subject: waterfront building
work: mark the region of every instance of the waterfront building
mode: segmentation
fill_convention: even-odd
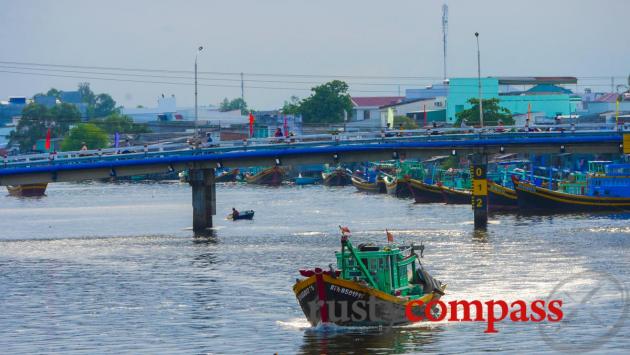
[[[405,99],[408,100],[420,99],[437,98],[444,98],[448,97],[448,92],[449,88],[447,79],[444,83],[436,84],[429,85],[424,88],[413,88],[405,90]]]
[[[286,129],[287,130],[295,135],[303,135],[303,123],[301,115],[285,115],[278,110],[272,110],[268,111],[258,111],[254,113],[255,120],[254,133],[254,138],[260,138],[271,137],[274,135],[276,128],[281,128],[284,134]],[[285,125],[285,116],[286,118],[286,128]]]
[[[391,110],[394,116],[406,116],[415,119],[421,128],[424,124],[424,117],[425,111],[427,116],[427,123],[438,122],[445,122],[445,113],[446,97],[443,96],[439,98],[430,97],[413,99],[409,99],[396,103],[382,106],[379,108],[381,120],[381,127],[386,127],[387,117],[390,110]]]
[[[382,128],[384,125],[381,120],[380,108],[383,106],[402,102],[405,98],[401,96],[380,96],[376,97],[351,97],[353,107],[351,116],[346,127],[359,128]]]
[[[167,96],[163,95],[157,99],[157,107],[148,108],[144,107],[130,108],[122,108],[122,114],[130,117],[136,123],[180,122],[191,121],[195,121],[195,107],[177,107],[177,103],[175,95]],[[214,125],[224,127],[229,127],[233,125],[243,125],[248,123],[248,115],[242,115],[241,110],[235,110],[224,112],[220,111],[218,107],[213,105],[200,105],[197,110],[198,122],[199,125]]]
[[[581,98],[568,89],[559,85],[566,85],[577,84],[577,78],[573,77],[486,77],[481,79],[482,93],[483,99],[497,98],[501,106],[507,108],[513,115],[525,114],[529,111],[534,112],[543,112],[545,117],[552,118],[562,115],[569,115],[574,114],[582,109]],[[450,78],[446,111],[446,123],[453,124],[457,119],[456,114],[473,106],[467,100],[479,97],[479,78]]]
[[[630,94],[626,93],[622,94],[612,93],[589,93],[589,95],[585,95],[583,104],[587,114],[590,115],[600,115],[609,112],[615,113],[617,109],[617,100],[620,99],[618,110],[622,112],[626,112],[630,111]]]

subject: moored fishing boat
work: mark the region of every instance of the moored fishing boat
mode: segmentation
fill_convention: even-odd
[[[11,186],[7,186],[7,189],[10,195],[20,197],[35,197],[44,196],[47,187],[47,183],[40,183],[38,184],[26,184]]]
[[[330,171],[322,172],[322,180],[324,185],[329,186],[344,186],[352,184],[352,180],[351,179],[352,173],[346,169],[341,167],[338,167]]]
[[[444,202],[448,204],[471,204],[472,200],[472,193],[470,190],[458,189],[441,185],[439,185],[440,190],[443,196]]]
[[[542,210],[556,212],[611,210],[630,210],[630,164],[608,164],[605,170],[605,174],[595,174],[587,177],[586,186],[586,191],[585,195],[572,194],[552,190],[532,184],[532,183],[514,178],[514,183],[519,209],[528,210]]]
[[[386,188],[385,183],[382,177],[378,176],[374,182],[370,182],[362,178],[355,175],[351,177],[352,184],[360,191],[374,193],[386,193]]]
[[[387,175],[383,178],[386,188],[387,194],[395,196],[399,198],[408,198],[413,197],[409,185],[409,177],[400,178]]]
[[[488,206],[489,210],[495,211],[504,210],[512,210],[518,208],[517,197],[516,193],[514,190],[496,183],[496,182],[489,180],[488,183]]]
[[[226,171],[221,173],[216,176],[215,181],[216,182],[235,182],[237,179],[239,173],[239,169],[231,169],[233,170]]]
[[[245,175],[247,183],[267,185],[278,186],[282,183],[282,180],[285,174],[283,169],[279,166],[275,166],[270,168],[266,169],[254,174],[249,173]]]
[[[409,186],[410,188],[416,203],[427,203],[444,202],[444,198],[439,186],[433,184],[429,184],[419,180],[413,179],[409,179]]]
[[[305,278],[296,280],[293,290],[300,306],[310,324],[315,326],[321,323],[331,323],[342,326],[381,326],[402,325],[411,323],[406,313],[407,307],[421,300],[425,305],[431,301],[437,301],[444,293],[446,286],[432,277],[426,270],[420,261],[424,246],[400,246],[389,244],[383,246],[371,245],[360,245],[355,248],[350,241],[348,236],[349,230],[342,228],[341,251],[336,253],[337,269],[333,269],[331,263],[329,272],[318,268],[309,270],[301,269],[300,274]],[[411,308],[412,313],[417,316],[424,312],[424,306]],[[420,255],[415,253],[420,249]]]

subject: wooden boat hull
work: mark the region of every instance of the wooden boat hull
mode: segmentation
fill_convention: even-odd
[[[445,186],[440,186],[441,191],[444,199],[444,202],[448,204],[472,204],[472,193],[467,190],[462,190],[444,187]]]
[[[284,176],[284,172],[282,168],[276,166],[265,170],[257,174],[253,175],[246,175],[245,178],[248,183],[266,185],[277,186],[281,185]]]
[[[409,301],[360,284],[352,281],[332,277],[326,274],[320,273],[299,281],[292,287],[300,306],[312,327],[322,323],[331,323],[341,326],[382,326],[403,325],[411,323],[406,314],[406,306]],[[432,300],[438,300],[441,296],[437,291],[426,295],[419,299],[426,304]],[[424,307],[412,307],[414,315],[423,317]]]
[[[496,183],[492,181],[488,181],[488,206],[489,210],[493,211],[508,210],[513,210],[518,208],[517,196],[516,192],[512,189],[506,187]]]
[[[595,211],[612,210],[630,210],[630,198],[614,197],[602,197],[575,195],[559,192],[536,186],[524,181],[515,182],[515,190],[518,198],[517,199],[519,209],[527,211],[534,210],[556,212]]]
[[[7,186],[7,190],[11,196],[24,197],[37,197],[44,196],[47,187],[47,183],[42,183],[40,184],[28,184],[12,186]]]
[[[348,172],[343,169],[337,169],[329,173],[322,173],[323,184],[327,186],[346,186],[352,184],[351,176]]]
[[[384,182],[381,178],[377,182],[371,183],[366,181],[355,176],[354,175],[351,179],[353,185],[360,191],[372,193],[386,193],[386,187]]]
[[[409,186],[410,188],[416,203],[429,203],[444,202],[444,198],[439,186],[428,184],[418,180],[410,179],[409,182]]]
[[[239,173],[239,169],[233,169],[233,170],[225,172],[215,177],[215,182],[235,182]]]
[[[407,178],[399,179],[395,177],[391,179],[385,178],[385,182],[387,194],[395,196],[399,198],[409,198],[413,197],[411,190],[409,186],[409,179]]]

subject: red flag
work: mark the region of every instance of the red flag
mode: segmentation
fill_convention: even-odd
[[[344,226],[345,227],[339,226],[340,230],[341,230],[342,234],[351,234],[351,232],[348,227]]]
[[[45,149],[48,150],[50,150],[51,146],[51,130],[49,127],[46,134],[45,147]]]
[[[392,243],[394,240],[393,234],[391,233],[386,229],[387,241],[390,243]]]
[[[288,127],[287,119],[286,115],[282,115],[284,116],[284,133],[285,137],[288,137],[289,136]]]
[[[253,137],[254,129],[254,125],[255,119],[253,114],[251,112],[249,115],[249,127],[250,137]]]

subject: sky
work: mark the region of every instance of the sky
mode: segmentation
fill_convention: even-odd
[[[588,86],[597,91],[610,91],[611,75],[617,84],[626,83],[630,68],[630,41],[627,35],[629,0],[530,0],[524,1],[488,0],[449,0],[445,1],[411,0],[376,1],[372,0],[232,0],[180,1],[142,0],[77,1],[73,0],[31,1],[0,0],[0,101],[12,96],[30,96],[53,87],[67,91],[74,90],[79,82],[89,81],[94,92],[111,94],[119,105],[154,107],[159,95],[176,95],[178,106],[192,106],[194,102],[193,67],[197,55],[199,75],[199,105],[217,104],[224,98],[241,97],[240,72],[244,73],[244,96],[250,108],[261,110],[278,108],[293,95],[303,98],[310,94],[310,88],[336,78],[347,81],[353,96],[393,96],[407,88],[422,87],[442,79],[442,4],[449,6],[447,70],[448,77],[477,76],[477,54],[474,33],[479,31],[482,76],[575,76],[580,79],[578,90]]]

